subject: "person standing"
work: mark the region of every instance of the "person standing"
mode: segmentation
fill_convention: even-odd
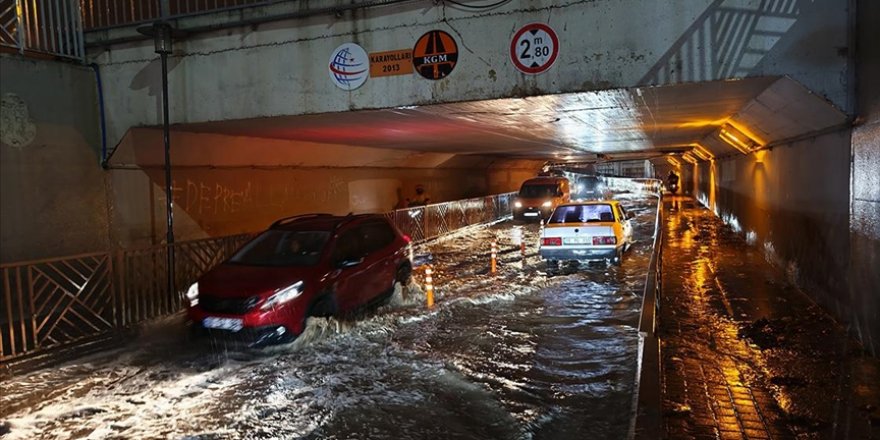
[[[430,204],[430,197],[426,191],[424,185],[418,183],[415,188],[415,197],[410,200],[409,206],[424,206]]]
[[[678,190],[679,176],[672,170],[670,170],[667,179],[667,184],[669,189],[671,193],[675,194]]]

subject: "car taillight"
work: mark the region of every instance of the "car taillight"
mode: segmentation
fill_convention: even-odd
[[[544,237],[546,238],[542,238],[542,245],[545,246],[560,246],[562,245],[562,241],[561,237]]]
[[[616,237],[614,236],[594,236],[593,239],[593,245],[612,245],[616,244]]]
[[[404,234],[403,237],[404,241],[407,243],[411,243],[412,241],[411,237],[408,235]]]

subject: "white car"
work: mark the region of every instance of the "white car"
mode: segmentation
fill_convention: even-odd
[[[557,207],[550,217],[541,237],[540,255],[547,262],[548,268],[557,268],[560,261],[581,261],[604,260],[616,265],[621,264],[623,254],[632,244],[632,226],[629,222],[633,215],[627,214],[618,201],[606,200],[563,204]]]

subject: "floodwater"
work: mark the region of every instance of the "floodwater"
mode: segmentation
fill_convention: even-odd
[[[129,346],[51,370],[44,370],[0,383],[0,419],[9,431],[2,439],[121,438],[240,439],[305,438],[310,439],[625,439],[630,428],[638,349],[638,320],[653,231],[656,199],[622,194],[623,205],[635,213],[636,244],[626,255],[622,267],[595,266],[548,276],[536,254],[538,226],[508,222],[472,229],[420,248],[419,253],[430,255],[435,272],[436,307],[426,310],[419,271],[413,284],[397,291],[391,303],[355,321],[313,319],[296,343],[261,350],[237,351],[199,341],[187,341],[180,315],[153,324]],[[489,246],[494,238],[501,248],[498,275],[489,274]],[[521,229],[529,246],[525,260],[510,239],[514,229]]]

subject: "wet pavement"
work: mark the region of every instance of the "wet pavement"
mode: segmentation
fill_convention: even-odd
[[[56,368],[44,370],[0,382],[0,418],[10,430],[2,439],[118,438],[229,439],[305,438],[312,439],[625,439],[630,429],[637,362],[639,309],[648,265],[656,199],[621,195],[625,208],[635,213],[635,245],[626,255],[622,267],[569,268],[551,276],[544,273],[536,252],[538,226],[507,222],[465,231],[426,246],[424,252],[431,254],[437,305],[428,311],[419,283],[398,290],[390,304],[353,321],[310,319],[305,333],[294,344],[242,352],[187,339],[180,315],[152,324],[134,344]],[[489,274],[489,248],[493,238],[501,247],[498,275]],[[511,241],[513,229],[522,229],[529,248],[525,259]]]
[[[799,290],[791,286],[782,272],[765,261],[759,248],[749,245],[708,210],[685,197],[664,199],[666,239],[663,262],[663,296],[660,317],[662,346],[664,433],[668,439],[857,439],[880,438],[880,368],[877,361],[866,354],[843,328]]]

